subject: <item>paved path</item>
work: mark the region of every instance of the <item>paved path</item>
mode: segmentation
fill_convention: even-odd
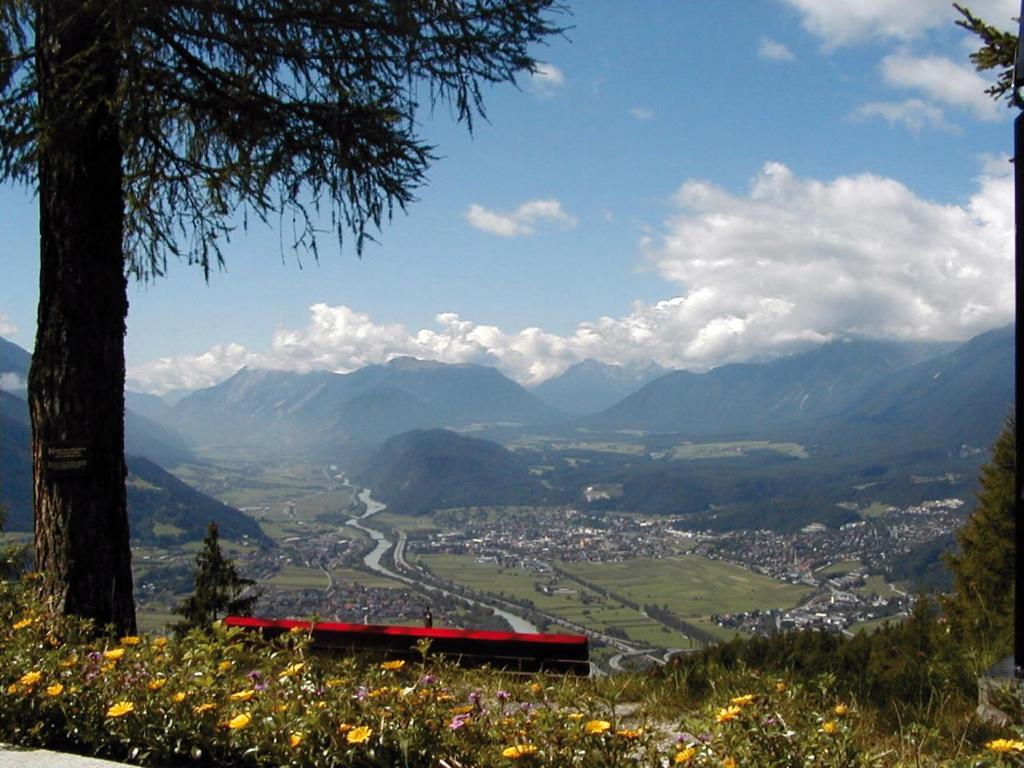
[[[0,744],[0,768],[126,768],[125,764],[64,753],[60,753],[41,749],[16,747]]]

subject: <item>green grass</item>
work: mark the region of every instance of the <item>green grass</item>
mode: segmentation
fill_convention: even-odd
[[[475,562],[475,557],[468,555],[428,555],[420,558],[438,577],[479,591],[500,594],[531,601],[538,610],[601,632],[616,628],[625,632],[629,639],[641,644],[660,647],[690,647],[689,639],[673,629],[665,633],[661,624],[618,602],[567,579],[556,579],[554,585],[572,590],[570,594],[543,594],[535,588],[535,584],[548,582],[550,577],[514,568],[502,568],[493,564]]]
[[[728,564],[693,555],[655,560],[633,559],[619,563],[565,563],[560,566],[571,573],[641,604],[667,605],[671,611],[683,617],[704,616],[719,613],[731,613],[761,608],[788,608],[796,605],[811,591],[807,588],[795,586]]]
[[[178,527],[173,525],[157,522],[153,522],[153,533],[157,536],[178,536],[184,533],[184,529]]]
[[[356,584],[371,588],[396,589],[408,589],[407,585],[402,582],[388,578],[379,574],[353,569],[340,568],[330,570],[336,585],[345,586]]]
[[[815,571],[815,574],[825,578],[838,575],[845,575],[862,566],[862,563],[858,560],[849,560],[845,561],[840,561]]]
[[[372,520],[406,533],[431,532],[437,532],[443,530],[433,522],[433,518],[429,516],[414,516],[397,514],[384,511],[373,516]]]
[[[275,587],[299,589],[303,588],[320,589],[326,589],[328,585],[328,577],[322,570],[297,566],[285,566],[270,579],[261,582]]]
[[[875,574],[867,577],[864,586],[858,588],[854,591],[860,594],[867,595],[890,596],[893,594],[892,587],[888,584],[883,576]]]
[[[878,502],[873,502],[871,505],[859,510],[858,514],[863,518],[867,519],[880,517],[886,513],[889,509],[889,505]]]

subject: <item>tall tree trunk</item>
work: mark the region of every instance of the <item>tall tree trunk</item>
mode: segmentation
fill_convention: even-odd
[[[118,25],[112,15],[120,4],[87,0],[48,0],[37,4],[36,31],[40,121],[38,194],[40,209],[40,287],[36,343],[29,378],[29,398],[32,426],[36,559],[48,603],[57,611],[94,619],[99,630],[110,624],[119,632],[133,632],[135,622],[126,502],[123,434],[124,416],[124,344],[127,292],[123,263],[123,221],[122,160],[117,113],[111,112],[118,81]]]

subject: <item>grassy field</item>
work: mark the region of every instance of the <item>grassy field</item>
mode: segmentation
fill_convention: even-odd
[[[859,560],[848,560],[846,561],[840,561],[815,571],[815,575],[825,578],[834,576],[847,574],[863,565]]]
[[[349,586],[356,584],[371,588],[396,589],[409,589],[404,583],[391,579],[379,574],[354,569],[338,568],[331,571],[335,584],[339,586]]]
[[[676,631],[664,632],[661,625],[637,612],[569,580],[559,579],[517,568],[502,568],[494,564],[476,562],[472,555],[431,555],[420,558],[439,577],[477,590],[531,601],[539,610],[602,632],[615,628],[621,629],[634,641],[661,647],[689,647],[689,640]],[[554,594],[544,594],[536,589],[536,585],[549,583],[565,591]]]
[[[732,442],[697,443],[682,443],[658,455],[652,454],[653,458],[667,458],[671,460],[699,460],[744,457],[753,451],[770,451],[800,459],[807,459],[809,455],[804,447],[798,443],[759,441],[738,441]]]
[[[788,608],[797,605],[810,590],[778,581],[733,565],[692,555],[656,560],[635,559],[619,563],[567,563],[560,566],[569,572],[641,604],[667,605],[671,611],[683,617],[706,616],[718,613],[730,613],[770,607]]]
[[[270,579],[261,582],[275,587],[297,589],[307,588],[312,589],[326,589],[328,585],[328,576],[323,570],[296,566],[285,566]]]
[[[416,516],[396,514],[384,511],[372,516],[372,520],[406,533],[427,532],[438,532],[443,530],[436,525],[431,516]]]

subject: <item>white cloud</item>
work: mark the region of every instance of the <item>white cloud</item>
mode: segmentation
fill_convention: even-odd
[[[18,327],[12,322],[7,314],[1,311],[0,312],[0,336],[12,336],[18,332]]]
[[[565,83],[565,76],[561,69],[551,63],[539,63],[529,77],[528,86],[534,93],[544,97],[551,97]]]
[[[656,116],[655,112],[648,108],[638,106],[634,106],[629,110],[629,114],[637,120],[653,120]]]
[[[558,224],[570,228],[575,227],[578,221],[562,209],[561,203],[556,198],[532,200],[522,204],[513,212],[498,212],[487,209],[477,204],[472,204],[464,215],[471,226],[479,230],[505,237],[513,237],[535,234],[537,224],[544,223]]]
[[[313,305],[305,328],[275,332],[268,353],[254,354],[237,345],[221,345],[200,356],[159,360],[130,370],[132,388],[161,392],[177,387],[205,386],[225,378],[243,365],[296,370],[328,369],[345,372],[403,354],[443,361],[490,364],[522,383],[535,384],[588,357],[615,364],[653,359],[665,366],[695,369],[797,351],[841,335],[920,340],[961,340],[1013,320],[1013,230],[1011,165],[1004,159],[987,158],[974,195],[959,205],[928,202],[895,180],[866,173],[827,181],[797,178],[784,164],[767,163],[744,195],[733,194],[702,180],[686,180],[673,198],[676,211],[657,234],[644,240],[641,248],[653,269],[673,286],[675,296],[653,303],[637,302],[628,314],[582,322],[570,334],[558,335],[533,327],[512,331],[466,319],[454,312],[438,313],[435,327],[411,331],[401,324],[383,323],[345,306]]]
[[[933,28],[948,27],[959,17],[950,3],[935,0],[782,0],[800,13],[804,28],[821,39],[829,49],[870,39],[885,39],[908,40],[919,37]],[[968,5],[976,15],[995,25],[1009,30],[1013,29],[1012,19],[1019,13],[1019,4],[1012,0],[975,0]]]
[[[861,122],[874,119],[882,119],[892,125],[899,125],[914,133],[919,133],[926,130],[935,130],[953,133],[958,133],[960,128],[948,122],[942,109],[919,99],[911,99],[900,102],[871,102],[863,104],[851,113],[851,119]]]
[[[234,343],[217,344],[205,353],[192,356],[162,357],[144,364],[130,367],[127,373],[127,388],[136,391],[160,394],[176,389],[197,389],[211,386],[224,380],[246,365],[255,368],[275,367],[265,357],[250,352],[241,345]]]
[[[12,372],[0,373],[0,390],[12,392],[20,392],[27,389],[27,383],[25,379],[17,373]]]
[[[970,110],[977,118],[985,120],[998,120],[1004,118],[1005,111],[984,92],[989,83],[967,63],[959,63],[940,56],[915,57],[903,54],[894,54],[885,57],[881,64],[882,75],[886,83],[893,86],[920,90],[936,101],[952,106]]]
[[[759,45],[758,54],[761,58],[769,61],[784,62],[795,61],[795,56],[786,45],[771,38],[761,38]]]
[[[803,339],[851,333],[872,337],[910,339],[963,339],[1012,319],[1012,182],[1008,174],[981,176],[977,193],[964,205],[943,205],[923,200],[895,180],[867,174],[825,182],[799,179],[780,163],[766,163],[747,196],[734,196],[706,182],[690,180],[675,195],[679,210],[659,242],[649,245],[648,258],[661,275],[683,287],[683,294],[660,312],[671,312],[681,344],[668,361],[678,365],[746,359],[760,351],[784,349]]]

